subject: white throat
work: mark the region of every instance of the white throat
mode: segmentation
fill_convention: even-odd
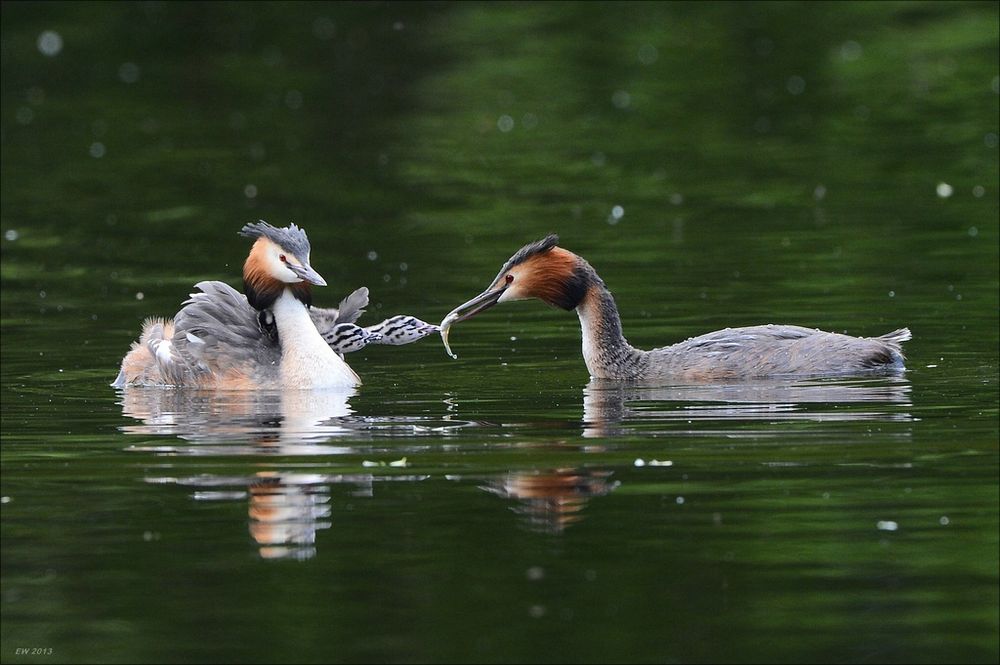
[[[334,388],[355,386],[361,383],[360,379],[344,360],[333,351],[318,332],[305,305],[294,297],[290,289],[286,289],[272,306],[281,347],[281,380],[284,388]]]
[[[597,329],[597,315],[596,309],[588,296],[576,309],[581,324],[582,340],[582,350],[585,363],[592,378],[603,378],[599,363],[600,351]]]

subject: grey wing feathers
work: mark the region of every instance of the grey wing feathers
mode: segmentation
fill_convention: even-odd
[[[363,308],[367,307],[369,300],[369,292],[367,287],[361,287],[345,298],[340,303],[338,308],[339,312],[337,323],[355,323],[365,310]]]
[[[364,309],[369,303],[369,293],[367,287],[361,287],[343,299],[337,308],[322,308],[314,307],[310,308],[310,317],[317,328],[324,337],[338,324],[352,324],[364,313]]]
[[[280,359],[280,350],[275,342],[262,331],[256,310],[249,305],[245,296],[223,282],[215,281],[203,281],[195,285],[201,291],[192,294],[175,318],[172,340],[173,352],[187,369],[196,374],[242,367],[270,367]]]
[[[902,343],[911,339],[912,339],[912,332],[907,328],[901,328],[886,334],[873,338],[899,350]]]
[[[654,362],[664,370],[681,375],[702,376],[762,376],[784,374],[831,374],[883,368],[901,368],[904,360],[900,344],[910,338],[909,330],[901,329],[879,337],[860,338],[796,326],[782,325],[766,325],[727,329],[689,339],[672,346],[653,350]]]

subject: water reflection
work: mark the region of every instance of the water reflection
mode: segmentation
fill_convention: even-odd
[[[461,452],[467,444],[479,450],[483,438],[463,436],[459,446],[446,443],[460,428],[481,424],[456,418],[454,396],[446,394],[442,416],[358,415],[349,403],[355,392],[208,393],[199,391],[132,389],[120,393],[123,414],[140,422],[121,427],[127,434],[174,437],[168,445],[136,445],[129,449],[167,455],[245,455],[255,457],[254,468],[240,475],[166,473],[145,478],[146,482],[187,487],[195,501],[246,502],[247,529],[262,559],[308,559],[317,555],[317,533],[332,527],[336,520],[331,488],[344,485],[352,497],[373,497],[377,482],[416,482],[432,477],[405,473],[406,460],[388,463],[354,459],[346,463],[363,467],[398,467],[377,473],[309,473],[260,463],[261,456],[352,455],[387,453],[370,445],[376,435],[395,440],[390,450],[394,458],[410,454],[436,454]],[[706,435],[720,431],[712,422],[724,422],[726,435],[760,434],[763,426],[782,421],[912,421],[909,382],[900,375],[857,379],[778,381],[662,386],[647,386],[594,380],[583,389],[583,437],[608,437],[661,430]],[[544,448],[566,448],[566,464],[540,469],[512,469],[476,482],[479,489],[507,500],[524,528],[555,535],[582,521],[591,499],[608,495],[620,486],[611,468],[600,460],[607,447],[590,445],[582,449],[587,461],[579,459],[580,447],[549,442]],[[510,450],[510,434],[479,430],[488,440],[487,447]],[[412,441],[414,436],[429,436],[428,444]],[[538,444],[513,442],[515,449]],[[461,482],[461,477],[443,476]]]
[[[176,436],[187,440],[218,443],[174,450],[194,454],[220,454],[222,446],[226,452],[305,454],[348,452],[344,447],[320,446],[315,442],[344,435],[356,429],[347,418],[352,412],[348,399],[355,394],[353,390],[230,392],[148,388],[130,388],[121,392],[122,415],[139,420],[141,424],[121,426],[121,430],[127,434]],[[239,444],[240,451],[233,451],[233,443]]]
[[[357,497],[373,497],[375,483],[386,481],[412,482],[426,479],[428,476],[408,475],[383,476],[371,474],[316,474],[278,471],[270,469],[243,476],[227,476],[207,474],[187,477],[153,476],[145,478],[146,482],[156,484],[172,484],[192,488],[192,498],[197,501],[246,501],[249,533],[262,559],[289,559],[304,560],[316,556],[316,533],[332,527],[331,485],[351,486],[351,495]]]
[[[119,392],[122,414],[140,422],[121,425],[120,430],[127,434],[177,437],[195,445],[135,445],[128,450],[189,455],[255,455],[259,454],[310,455],[346,454],[361,452],[360,446],[332,445],[330,440],[370,441],[377,437],[396,438],[451,437],[466,428],[482,426],[480,422],[460,419],[450,412],[454,408],[444,399],[446,413],[440,416],[418,415],[363,415],[355,413],[349,402],[356,394],[353,389],[345,391],[297,391],[221,392],[148,388],[130,388]],[[411,446],[403,451],[422,450],[424,446]]]
[[[604,437],[632,432],[636,426],[652,423],[695,423],[699,421],[753,421],[770,422],[796,420],[817,421],[913,421],[912,416],[904,409],[910,406],[910,382],[901,375],[857,379],[761,380],[730,383],[690,384],[667,386],[648,386],[593,379],[583,390],[585,437]],[[702,424],[691,428],[689,433],[714,433]]]
[[[527,527],[532,530],[550,533],[558,533],[583,519],[582,511],[592,498],[607,495],[621,484],[611,480],[612,471],[603,469],[562,468],[545,471],[513,471],[500,475],[480,488],[516,503],[512,510],[523,518]]]

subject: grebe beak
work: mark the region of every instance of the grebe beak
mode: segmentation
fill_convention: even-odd
[[[451,351],[448,341],[450,327],[455,323],[463,321],[495,305],[506,290],[507,284],[493,290],[487,290],[451,311],[442,321],[439,327],[439,331],[446,351],[453,359],[459,357]]]
[[[443,320],[441,324],[441,329],[446,329],[454,324],[468,319],[494,306],[505,291],[508,286],[505,285],[495,290],[487,290],[451,311]]]
[[[326,286],[327,282],[313,269],[308,265],[296,265],[291,262],[284,264],[303,281],[319,286]]]

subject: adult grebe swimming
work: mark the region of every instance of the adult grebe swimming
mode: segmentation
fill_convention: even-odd
[[[275,389],[345,388],[360,384],[360,379],[341,357],[370,343],[406,344],[438,329],[411,316],[394,317],[367,329],[354,324],[368,300],[368,289],[360,288],[343,301],[339,309],[311,309],[311,285],[326,286],[325,280],[310,266],[310,244],[305,232],[294,224],[280,229],[262,221],[245,225],[239,234],[256,239],[243,268],[245,296],[221,281],[203,281],[195,285],[201,291],[191,295],[172,321],[153,317],[145,322],[141,336],[123,360],[114,388],[136,385],[242,390]]]
[[[592,378],[625,380],[665,379],[697,381],[775,376],[843,375],[882,369],[902,369],[904,360],[900,345],[911,338],[910,330],[903,328],[875,338],[860,338],[791,325],[768,325],[724,329],[672,345],[647,351],[632,347],[623,336],[619,314],[612,295],[591,265],[581,257],[558,246],[558,236],[550,235],[539,241],[526,245],[506,262],[495,279],[484,292],[450,312],[440,324],[442,338],[449,353],[447,338],[450,326],[502,302],[534,298],[566,310],[576,310],[581,322],[584,360]]]

